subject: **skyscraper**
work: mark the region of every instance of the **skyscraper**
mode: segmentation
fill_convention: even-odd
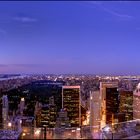
[[[136,88],[136,89],[133,94],[133,119],[140,119],[140,82],[137,87]]]
[[[62,108],[66,109],[68,113],[68,118],[69,116],[70,122],[72,127],[80,127],[81,125],[81,99],[80,90],[80,86],[63,86],[62,89]]]
[[[128,121],[133,120],[133,91],[127,90],[123,90],[119,91],[119,97],[120,101],[119,106],[119,111],[120,113],[124,113],[125,117],[125,121]]]
[[[9,106],[8,99],[7,95],[3,95],[2,100],[2,112],[3,126],[5,130],[7,128],[8,120],[8,114]]]
[[[2,128],[2,88],[0,88],[0,128]]]
[[[101,99],[100,92],[98,91],[92,91],[94,92],[90,92],[90,126],[91,130],[95,131],[94,132],[98,131],[100,127],[99,128],[100,124],[100,107]]]
[[[0,95],[0,129],[2,126],[2,97]]]
[[[101,82],[100,85],[101,102],[101,127],[105,126],[107,124],[112,124],[118,121],[117,118],[116,118],[119,111],[119,99],[118,84],[117,82]]]
[[[51,128],[55,127],[56,121],[57,111],[57,107],[55,103],[54,105],[54,98],[53,96],[49,98],[49,104],[45,104],[41,105],[38,101],[36,104],[35,110],[35,114],[36,120],[35,119],[36,123],[36,126],[42,126],[40,127],[44,126],[51,127]]]
[[[20,105],[20,114],[23,115],[23,111],[25,106],[25,99],[23,98],[21,98]]]

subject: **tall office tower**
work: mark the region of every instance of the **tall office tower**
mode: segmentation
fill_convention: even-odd
[[[35,106],[34,115],[35,116],[34,123],[35,128],[37,124],[38,125],[40,122],[40,116],[41,112],[42,104],[37,101]]]
[[[2,112],[3,126],[5,130],[7,128],[8,120],[8,114],[9,106],[8,99],[7,95],[3,95],[2,100]]]
[[[119,106],[119,112],[124,114],[125,118],[125,121],[128,121],[133,120],[133,91],[126,90],[122,90],[120,91],[119,92],[119,97],[120,101]]]
[[[87,111],[88,109],[84,106],[83,106],[81,102],[81,125],[86,125],[87,123]]]
[[[37,115],[41,109],[42,108],[42,104],[41,103],[37,101],[35,105],[34,115]]]
[[[0,128],[2,128],[2,97],[0,95]]]
[[[0,88],[0,128],[2,128],[2,88]]]
[[[101,102],[101,127],[103,127],[107,124],[112,124],[118,121],[119,104],[119,99],[118,84],[117,82],[100,82],[100,86]]]
[[[90,127],[92,132],[97,132],[100,128],[100,113],[101,99],[100,92],[98,91],[92,91],[94,92],[90,92]]]
[[[23,98],[21,98],[20,103],[20,114],[23,115],[23,111],[25,106],[25,99]]]
[[[70,119],[71,127],[80,127],[81,125],[81,99],[80,90],[80,86],[63,86],[62,89],[62,108],[66,109],[67,110],[69,119]]]
[[[136,88],[136,89],[133,94],[133,119],[140,119],[140,82],[137,87]]]
[[[56,103],[55,105],[52,97],[50,97],[49,100],[50,101],[49,104],[45,104],[41,105],[38,101],[36,104],[35,109],[35,114],[34,112],[35,116],[35,120],[34,125],[38,127],[46,126],[47,127],[51,127],[51,128],[55,127],[57,114],[57,108]]]
[[[49,127],[55,127],[57,114],[57,107],[55,103],[54,102],[54,97],[53,96],[49,98],[49,106],[50,120]]]
[[[47,104],[43,105],[42,104],[41,113],[42,114],[38,114],[40,118],[39,122],[40,121],[39,127],[40,125],[41,127],[44,126],[49,127],[50,114],[49,111],[49,105]],[[37,123],[37,125],[38,125],[38,124]]]
[[[42,104],[37,101],[35,106],[35,110],[34,114],[35,118],[34,122],[34,126],[40,126],[41,124],[41,116]]]

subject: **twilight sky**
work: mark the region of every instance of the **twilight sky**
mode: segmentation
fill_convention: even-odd
[[[44,2],[10,2],[0,2],[0,73],[53,73],[57,74],[61,73],[74,73],[105,74],[140,74],[140,2],[130,2],[132,1],[124,2],[97,2],[93,1],[89,2]]]

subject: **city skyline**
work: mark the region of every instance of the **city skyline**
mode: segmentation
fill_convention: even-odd
[[[67,73],[112,74],[140,74],[139,57],[139,47],[140,25],[139,27],[140,19],[140,6],[139,2],[100,2],[93,1],[91,2],[28,2],[10,2],[0,2],[0,48],[1,46],[0,55],[1,56],[0,63],[0,73],[51,73]]]

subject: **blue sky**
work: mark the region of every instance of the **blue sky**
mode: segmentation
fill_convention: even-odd
[[[132,1],[124,2],[99,2],[95,1],[87,2],[42,2],[10,2],[0,2],[0,73],[76,73],[105,74],[140,74],[140,67],[139,63],[140,57],[140,2],[130,2]]]

